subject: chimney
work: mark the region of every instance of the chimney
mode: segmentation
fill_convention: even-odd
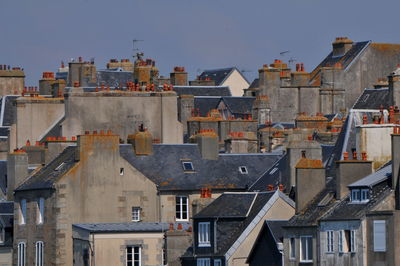
[[[348,193],[347,186],[352,183],[372,173],[372,161],[368,161],[365,152],[362,156],[363,160],[357,160],[357,154],[354,150],[352,158],[353,159],[349,159],[349,155],[346,151],[343,156],[343,160],[337,161],[336,164],[336,199],[340,200],[344,198]]]
[[[188,82],[188,73],[186,72],[184,67],[177,67],[179,66],[175,67],[173,72],[171,73],[170,74],[170,78],[171,84],[173,84],[175,86],[187,86]]]
[[[119,136],[113,134],[109,129],[106,133],[102,130],[99,132],[94,130],[92,134],[86,130],[84,135],[79,135],[77,139],[77,147],[75,159],[78,161],[83,159],[87,159],[89,156],[94,159],[98,156],[102,156],[106,153],[111,156],[119,156]]]
[[[296,173],[295,199],[296,205],[296,214],[300,212],[325,186],[325,170],[323,164],[321,160],[310,159],[306,158],[306,151],[302,150],[302,156],[295,167]]]
[[[199,133],[194,136],[195,142],[197,143],[200,150],[201,155],[203,159],[212,160],[218,160],[219,154],[219,149],[218,136],[213,130],[205,129],[204,129],[199,131]]]
[[[389,86],[389,90],[390,104],[394,106],[399,106],[400,104],[400,64],[399,64],[394,72],[391,73],[388,77]]]
[[[12,201],[14,197],[14,192],[15,188],[19,185],[25,180],[28,175],[28,154],[23,150],[16,150],[13,152],[8,154],[7,163],[7,200]]]
[[[399,178],[400,156],[400,127],[396,126],[394,129],[392,136],[391,134],[391,138],[392,144],[391,142],[392,162],[392,187],[395,191],[395,200],[396,210],[400,210],[400,197]]]
[[[131,144],[132,144],[134,151],[136,155],[149,155],[153,153],[153,140],[152,136],[148,130],[144,128],[143,124],[141,124],[139,128],[139,131],[133,135],[128,135],[128,139],[127,142]]]
[[[333,43],[332,42],[333,50],[333,55],[334,57],[338,56],[342,56],[346,54],[352,47],[353,43],[354,42],[346,37],[337,37]]]

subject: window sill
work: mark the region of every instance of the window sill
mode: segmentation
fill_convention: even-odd
[[[174,221],[179,222],[187,222],[190,220],[188,219],[177,219]]]
[[[301,260],[300,263],[311,263],[314,261],[312,260]]]
[[[198,247],[211,247],[211,244],[210,243],[206,244],[208,243],[204,243],[200,244],[199,242]]]

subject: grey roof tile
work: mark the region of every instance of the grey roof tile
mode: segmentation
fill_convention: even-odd
[[[282,244],[283,240],[284,232],[283,227],[287,225],[288,221],[289,220],[267,220],[265,221],[269,228],[271,232],[275,239],[275,240],[276,243],[281,242]]]
[[[237,115],[235,116],[247,115],[252,113],[253,102],[255,101],[255,97],[222,97],[221,99],[232,114]]]
[[[210,70],[206,70],[201,73],[199,77],[201,79],[209,78],[212,80],[214,80],[216,85],[220,85],[235,68],[236,67],[231,67],[227,68],[223,68]]]
[[[389,164],[374,173],[371,174],[347,186],[350,187],[373,187],[373,186],[386,180],[391,176],[392,172],[392,164]]]
[[[363,93],[361,95],[357,100],[353,107],[353,109],[374,109],[379,110],[382,105],[387,110],[390,106],[390,98],[389,89],[387,88],[382,88],[380,89],[364,89]]]
[[[221,99],[221,97],[217,96],[213,96],[209,97],[205,96],[197,96],[195,97],[194,98],[194,108],[199,109],[200,115],[200,116],[204,117],[208,115],[206,114],[212,109],[216,109]]]
[[[130,223],[95,223],[77,224],[73,224],[73,226],[90,232],[97,233],[115,233],[120,232],[118,233],[127,232],[164,232],[169,230],[170,223],[163,223],[141,222],[134,222]],[[182,230],[188,230],[192,223],[186,222],[180,223],[182,226]],[[175,223],[174,228],[177,227]]]
[[[178,96],[183,95],[204,96],[231,96],[231,93],[229,87],[225,86],[174,86],[173,89],[178,95]]]

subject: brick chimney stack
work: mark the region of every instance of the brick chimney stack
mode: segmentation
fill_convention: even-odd
[[[347,38],[349,37],[337,37],[333,43],[332,42],[333,50],[333,56],[342,56],[346,54],[352,47],[353,45],[353,41],[349,39]]]
[[[188,73],[186,72],[184,67],[180,67],[178,66],[176,67],[175,67],[173,72],[171,73],[170,74],[170,78],[171,84],[173,84],[175,86],[187,86],[188,82]]]

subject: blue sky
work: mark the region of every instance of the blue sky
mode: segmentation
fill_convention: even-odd
[[[174,66],[185,66],[192,78],[203,69],[234,66],[247,71],[246,75],[251,79],[257,76],[257,71],[264,63],[270,63],[276,58],[286,60],[293,56],[298,62],[304,62],[306,70],[310,71],[330,52],[332,42],[336,36],[347,36],[355,41],[372,40],[377,42],[400,43],[398,24],[400,1],[383,0],[379,1],[362,0],[240,0],[77,0],[61,1],[57,0],[0,0],[0,64],[25,67],[27,78],[27,85],[35,86],[43,71],[56,71],[61,61],[82,56],[87,60],[94,56],[97,68],[104,68],[107,61],[111,58],[129,58],[132,54],[132,39],[143,39],[137,46],[149,57],[155,59],[161,74],[168,75]],[[279,53],[287,50],[291,51],[282,58]]]

